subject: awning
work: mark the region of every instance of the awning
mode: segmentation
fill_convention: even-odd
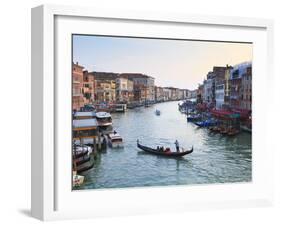
[[[211,112],[211,114],[215,117],[227,119],[233,119],[240,118],[240,114],[239,113],[235,113],[231,111],[226,110],[212,109]]]

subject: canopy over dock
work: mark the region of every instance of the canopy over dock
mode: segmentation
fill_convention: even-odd
[[[98,124],[96,119],[94,118],[90,119],[77,119],[73,120],[73,129],[76,130],[77,130],[85,128],[94,128],[98,127]]]
[[[215,117],[225,119],[235,119],[240,118],[240,114],[238,113],[233,112],[231,111],[225,110],[213,109],[212,111],[211,109],[211,114]]]
[[[89,118],[94,118],[96,115],[97,114],[93,111],[82,112],[78,111],[80,112],[75,112],[74,114],[74,118],[76,119],[80,119],[85,118],[85,119],[87,118],[91,119]]]

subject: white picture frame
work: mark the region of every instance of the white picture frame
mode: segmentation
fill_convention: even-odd
[[[272,64],[273,60],[273,24],[271,20],[247,18],[189,15],[179,14],[109,10],[51,5],[44,5],[32,9],[32,187],[32,204],[31,209],[32,216],[42,220],[49,220],[137,214],[216,208],[241,207],[272,205],[273,199],[273,150],[267,148],[268,141],[267,124],[268,117],[266,105],[271,103],[264,101],[272,91],[269,87],[273,84]],[[70,68],[67,64],[71,64],[69,40],[69,34],[77,32],[79,27],[79,32],[110,34],[126,35],[149,36],[153,35],[154,28],[164,27],[162,34],[159,29],[159,36],[172,37],[176,34],[180,37],[192,39],[235,41],[250,41],[254,42],[253,69],[253,131],[253,181],[250,183],[183,186],[174,186],[149,188],[109,189],[78,192],[71,192],[71,180],[70,159],[66,153],[71,149],[58,139],[63,132],[71,133],[71,122],[68,118],[62,119],[63,112],[68,109],[71,101],[70,90]],[[180,31],[189,26],[196,30],[187,38],[185,33],[180,35]],[[119,23],[121,29],[115,30],[114,23]],[[211,32],[207,29],[217,29],[218,33]],[[170,29],[175,29],[173,35],[168,33]],[[66,79],[65,85],[61,79]],[[130,34],[126,27],[130,28]],[[92,26],[83,25],[88,23]],[[133,27],[138,27],[134,31]],[[233,33],[233,29],[238,32]],[[65,50],[63,53],[60,48]]]

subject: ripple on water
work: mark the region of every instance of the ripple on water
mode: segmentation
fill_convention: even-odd
[[[246,182],[251,181],[252,169],[251,135],[246,133],[242,133],[235,137],[226,137],[216,133],[212,133],[205,129],[197,128],[194,124],[186,122],[186,116],[180,113],[177,109],[177,102],[159,103],[149,108],[141,108],[130,110],[123,114],[112,114],[114,128],[121,134],[125,142],[125,147],[122,149],[112,149],[108,148],[107,152],[100,154],[98,162],[94,168],[87,174],[85,184],[78,189],[109,188],[135,187],[192,184],[226,183],[235,182]],[[168,146],[174,149],[174,143],[176,139],[180,142],[180,146],[187,148],[194,146],[194,152],[191,154],[179,159],[173,159],[147,154],[137,148],[136,143],[137,138],[145,145],[155,147],[158,145]],[[160,116],[155,115],[156,108],[162,112]]]

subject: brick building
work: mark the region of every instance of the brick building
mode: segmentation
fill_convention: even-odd
[[[84,67],[78,64],[78,61],[76,64],[72,63],[72,109],[75,110],[79,111],[81,107],[85,106],[84,105],[83,90],[83,71]]]
[[[235,66],[233,68],[231,71],[230,78],[230,108],[246,109],[250,110],[251,108],[251,103],[252,97],[251,92],[252,90],[251,85],[252,71],[252,67],[251,63],[247,62],[246,63],[242,63]]]
[[[115,102],[116,100],[116,80],[118,76],[118,74],[117,73],[105,72],[97,72],[95,71],[90,73],[93,74],[93,75],[95,79],[95,100],[97,103],[106,102]]]
[[[252,106],[252,67],[250,64],[248,68],[247,66],[246,72],[242,78],[241,85],[241,92],[242,92],[240,108],[248,110],[251,110]]]
[[[89,71],[84,71],[83,74],[83,90],[84,104],[92,104],[95,100],[95,82],[94,75],[90,73],[87,72]]]

